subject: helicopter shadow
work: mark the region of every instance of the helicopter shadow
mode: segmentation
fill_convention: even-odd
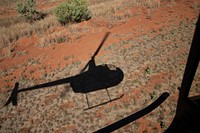
[[[9,105],[12,101],[13,106],[17,105],[17,97],[18,93],[21,93],[26,91],[30,91],[38,89],[41,89],[53,86],[69,83],[75,93],[85,93],[88,106],[87,110],[88,109],[92,109],[91,108],[105,104],[114,100],[116,100],[122,97],[123,95],[117,98],[113,99],[111,99],[110,95],[107,89],[107,88],[112,87],[117,85],[122,81],[124,77],[124,73],[123,72],[120,68],[113,65],[107,64],[100,65],[96,65],[95,61],[95,57],[98,53],[107,38],[110,33],[108,32],[107,32],[103,40],[94,54],[85,66],[81,71],[80,74],[73,76],[50,82],[33,86],[31,87],[19,89],[19,82],[15,83],[15,86],[11,93],[11,94],[7,101],[4,105],[5,106]],[[108,95],[109,99],[109,101],[94,106],[90,106],[87,93],[97,91],[102,89],[105,89]]]

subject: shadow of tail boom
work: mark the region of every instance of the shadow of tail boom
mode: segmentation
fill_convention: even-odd
[[[123,80],[124,76],[123,71],[119,68],[112,65],[110,65],[104,64],[106,65],[101,65],[97,66],[93,69],[74,76],[58,80],[42,84],[36,85],[31,87],[20,89],[19,88],[19,83],[16,83],[14,88],[9,98],[4,106],[7,106],[11,101],[14,106],[17,105],[17,94],[21,92],[34,90],[63,84],[70,83],[70,85],[75,93],[87,93],[99,90],[104,89],[115,86],[121,82]]]
[[[73,81],[73,77],[69,77],[69,78],[62,79],[55,81],[54,81],[47,83],[36,85],[31,87],[25,88],[19,90],[19,83],[17,82],[16,81],[15,86],[11,93],[11,94],[7,101],[4,105],[5,106],[9,105],[12,101],[13,106],[16,106],[17,104],[17,97],[18,93],[26,91],[37,90],[35,89],[40,89],[53,86],[58,85],[59,85],[70,82],[72,79]]]

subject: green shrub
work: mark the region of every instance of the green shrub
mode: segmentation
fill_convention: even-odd
[[[55,8],[55,14],[58,20],[61,24],[65,24],[71,22],[79,22],[90,19],[91,18],[90,13],[90,11],[88,9],[88,5],[86,0],[70,0],[67,2],[62,3]]]
[[[42,13],[37,11],[36,8],[36,2],[33,0],[26,0],[26,2],[24,3],[17,3],[15,8],[19,14],[23,16],[27,21],[32,22],[36,20],[38,20],[44,18],[45,15]]]

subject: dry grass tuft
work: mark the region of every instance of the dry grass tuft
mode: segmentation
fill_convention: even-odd
[[[200,10],[200,1],[194,1],[192,7],[196,10]]]
[[[77,24],[72,24],[70,25],[69,25],[67,29],[69,30],[70,34],[75,34],[84,33],[90,30],[91,28],[91,26],[86,24],[87,25],[83,25],[81,26]]]
[[[95,2],[94,2],[91,0],[89,1],[93,4],[91,6],[90,4],[89,8],[92,13],[93,18],[94,17],[103,16],[109,16],[113,14],[122,9],[126,9],[127,7],[140,6],[146,6],[146,7],[151,9],[152,8],[159,8],[160,6],[160,0],[122,0],[124,1],[118,0],[114,0],[106,1],[108,0],[103,0],[96,2],[96,3],[100,3],[98,4],[94,4]]]
[[[0,19],[0,27],[6,27],[6,28],[12,25],[23,22],[25,20],[21,17],[12,17],[14,16],[11,17]]]
[[[11,43],[17,40],[21,37],[23,36],[27,36],[32,34],[31,24],[27,23],[18,23],[14,25],[11,25],[11,26],[7,28],[3,27],[0,28],[0,41],[1,45],[0,48],[6,47],[10,44],[8,43]]]
[[[46,47],[50,45],[53,45],[58,43],[62,43],[66,41],[67,40],[68,40],[67,36],[64,30],[61,31],[55,32],[54,32],[50,34],[48,34],[44,36],[41,38],[39,43],[40,47],[43,47],[41,48]]]
[[[0,5],[3,6],[9,6],[14,4],[15,2],[15,0],[0,0]],[[21,2],[23,0],[18,0],[16,1]]]
[[[160,6],[160,0],[136,0],[136,1],[140,6],[143,5],[141,6],[146,6],[148,8],[159,8]]]
[[[1,42],[0,49],[1,49],[5,47],[8,47],[10,43],[12,43],[16,41],[21,37],[26,36],[30,36],[34,33],[39,34],[43,34],[48,28],[60,25],[57,21],[55,17],[53,16],[51,16],[44,19],[31,24],[26,22],[21,22],[14,24],[10,25],[9,27],[1,26],[0,29],[0,44]],[[9,20],[8,23],[10,22]],[[6,22],[5,23],[6,25]]]
[[[103,3],[111,0],[88,0],[90,5],[93,5]]]
[[[124,1],[117,0],[113,0],[111,1],[107,1],[103,3],[93,5],[89,6],[89,8],[91,12],[93,17],[104,16],[111,16],[109,15],[113,14],[121,8],[122,8],[122,6],[124,2]],[[126,1],[128,0],[124,0]]]

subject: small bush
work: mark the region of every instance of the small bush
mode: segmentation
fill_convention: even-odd
[[[90,19],[91,18],[90,13],[90,11],[88,9],[88,5],[86,0],[70,0],[70,1],[62,3],[55,8],[55,14],[58,20],[61,24],[66,24],[70,22],[79,22]]]
[[[27,21],[32,22],[36,20],[43,19],[45,15],[46,14],[37,11],[36,8],[36,2],[33,0],[25,0],[27,1],[23,4],[24,3],[18,3],[16,4],[16,8],[15,8],[19,14],[23,16]]]

